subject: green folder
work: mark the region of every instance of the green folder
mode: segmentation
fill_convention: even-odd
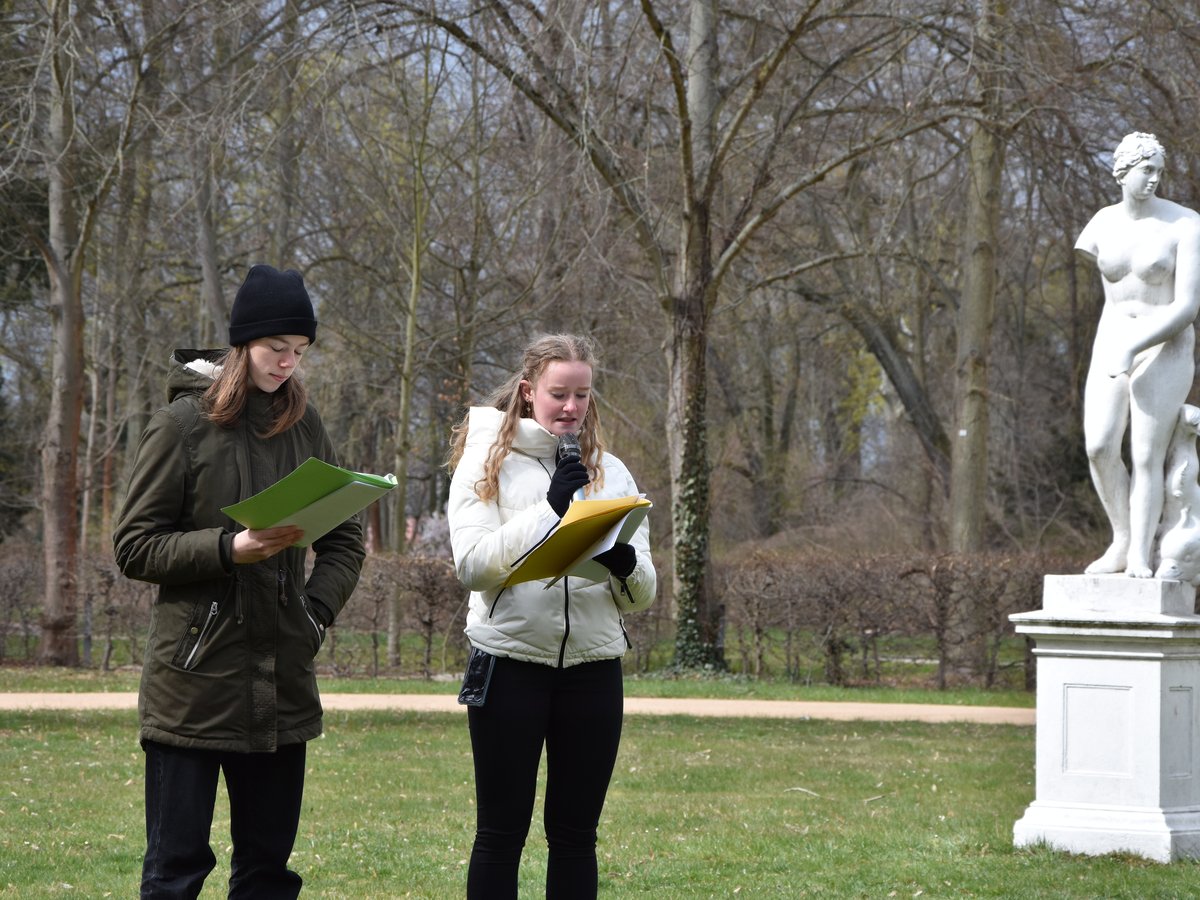
[[[241,502],[222,508],[222,512],[249,529],[262,529],[282,525],[296,525],[304,530],[303,538],[294,545],[306,547],[329,531],[366,507],[398,485],[393,474],[383,476],[354,472],[310,457],[291,473],[264,490]]]

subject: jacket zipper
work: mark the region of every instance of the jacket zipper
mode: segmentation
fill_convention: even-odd
[[[543,543],[545,542],[558,526],[557,522],[539,539],[515,560],[510,564],[510,568],[515,568],[527,557]]]
[[[633,645],[624,623],[623,614],[618,599],[614,596],[614,606],[617,608],[619,625],[625,640],[626,645],[626,649],[632,649]],[[628,596],[631,605],[633,601],[631,593],[628,588],[627,582],[627,578],[618,577],[617,580],[621,587],[620,593]]]
[[[558,527],[556,523],[537,541],[514,561],[510,565],[510,569],[514,569],[530,554],[549,538],[550,534]],[[493,617],[497,605],[505,589],[503,587],[493,601],[489,609],[489,618]]]
[[[213,600],[209,609],[208,615],[193,647],[184,663],[183,669],[191,669],[196,660],[198,652],[217,617],[219,609],[218,601]]]
[[[315,633],[319,644],[323,643],[323,633],[321,628],[311,610],[310,606],[305,597],[301,595],[301,601],[303,610]]]
[[[500,598],[503,594],[506,588],[502,588],[494,600],[489,610],[489,618],[494,617],[495,608],[498,603]]]
[[[277,568],[278,597],[279,603],[286,608],[288,601],[285,584],[286,582],[286,576],[282,567]]]
[[[569,590],[568,586],[569,577],[563,577],[563,584],[564,612],[565,625],[558,658],[558,668],[563,668],[565,657],[565,651],[571,628],[570,617],[570,611]]]
[[[628,598],[630,604],[633,605],[633,599],[627,583],[627,577],[622,577],[618,576],[617,579],[620,585],[620,593]]]

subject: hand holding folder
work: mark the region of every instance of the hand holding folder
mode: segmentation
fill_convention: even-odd
[[[505,586],[536,580],[551,579],[548,588],[566,574],[595,581],[604,581],[608,576],[608,570],[602,564],[594,562],[592,557],[611,548],[617,542],[628,543],[653,504],[643,494],[619,498],[573,501],[559,523],[541,543],[531,551],[505,581]]]
[[[395,487],[398,482],[393,474],[382,476],[353,472],[310,457],[291,473],[257,494],[236,504],[222,508],[222,512],[247,528],[260,529],[283,525],[295,525],[304,531],[303,538],[295,546],[306,547]]]

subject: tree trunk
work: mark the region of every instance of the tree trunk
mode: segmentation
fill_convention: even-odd
[[[676,296],[670,301],[671,339],[667,354],[669,383],[667,421],[671,458],[673,498],[672,517],[675,556],[673,585],[677,608],[676,665],[683,668],[724,667],[720,608],[710,594],[709,535],[710,469],[707,444],[707,320],[713,297],[712,228],[709,205],[714,186],[710,183],[717,90],[715,81],[716,7],[713,0],[692,0],[690,7],[690,36],[687,57],[687,103],[692,125],[690,155],[692,170],[684,162],[684,206]]]
[[[42,249],[49,274],[52,340],[50,401],[41,454],[42,468],[43,552],[45,578],[40,659],[43,664],[77,666],[79,659],[76,631],[78,534],[77,501],[77,459],[83,396],[83,311],[77,254],[81,253],[79,225],[74,208],[74,163],[72,138],[74,130],[74,99],[69,49],[59,37],[68,31],[72,8],[69,0],[55,0],[49,5],[53,52],[48,132],[49,152],[49,241]]]
[[[434,103],[432,91],[435,47],[431,44],[423,47],[422,60],[425,67],[420,109],[420,126],[410,132],[408,145],[410,166],[409,199],[413,215],[407,261],[409,285],[403,316],[405,326],[399,402],[397,412],[395,473],[397,480],[394,502],[396,506],[396,523],[393,545],[397,553],[404,553],[408,542],[408,500],[409,460],[412,450],[412,406],[415,389],[417,320],[429,245],[426,226],[430,202],[427,165],[427,131]],[[400,597],[395,596],[389,609],[387,652],[390,665],[399,663]]]
[[[1000,31],[1006,11],[1004,0],[982,0],[977,32],[981,112],[974,125],[968,149],[968,193],[963,245],[965,251],[963,288],[957,320],[956,393],[956,434],[952,444],[950,491],[950,543],[953,554],[977,554],[986,549],[989,410],[989,356],[994,317],[1001,178],[1005,150],[1000,95]],[[965,585],[955,592],[959,606],[958,624],[952,643],[956,666],[971,676],[985,671],[985,601]]]
[[[675,664],[681,668],[724,667],[723,650],[721,645],[720,608],[713,603],[709,589],[709,509],[710,491],[706,409],[706,368],[707,336],[703,321],[703,299],[694,295],[677,299],[672,343],[667,356],[670,382],[667,419],[670,438],[673,494],[672,521],[674,536],[674,591],[677,607]]]
[[[281,31],[282,52],[287,55],[277,74],[278,85],[279,125],[277,139],[277,172],[279,180],[279,194],[276,205],[276,217],[270,237],[269,262],[273,265],[285,268],[296,265],[294,249],[294,219],[298,201],[300,177],[300,140],[297,121],[295,85],[300,76],[299,67],[300,55],[290,51],[299,45],[299,19],[295,0],[286,0]]]
[[[996,248],[1001,170],[1004,156],[1003,140],[992,123],[978,122],[971,137],[969,189],[964,240],[965,251],[964,286],[958,318],[956,370],[956,436],[952,443],[950,504],[951,510],[951,549],[957,553],[979,552],[985,547],[986,495],[988,469],[989,385],[988,370],[990,341],[994,317],[996,277]]]

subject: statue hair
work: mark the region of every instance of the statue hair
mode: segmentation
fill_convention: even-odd
[[[1113,165],[1112,174],[1118,182],[1122,180],[1129,170],[1158,153],[1162,154],[1165,163],[1167,154],[1165,149],[1154,134],[1138,132],[1134,132],[1126,135],[1118,145],[1113,154]]]

